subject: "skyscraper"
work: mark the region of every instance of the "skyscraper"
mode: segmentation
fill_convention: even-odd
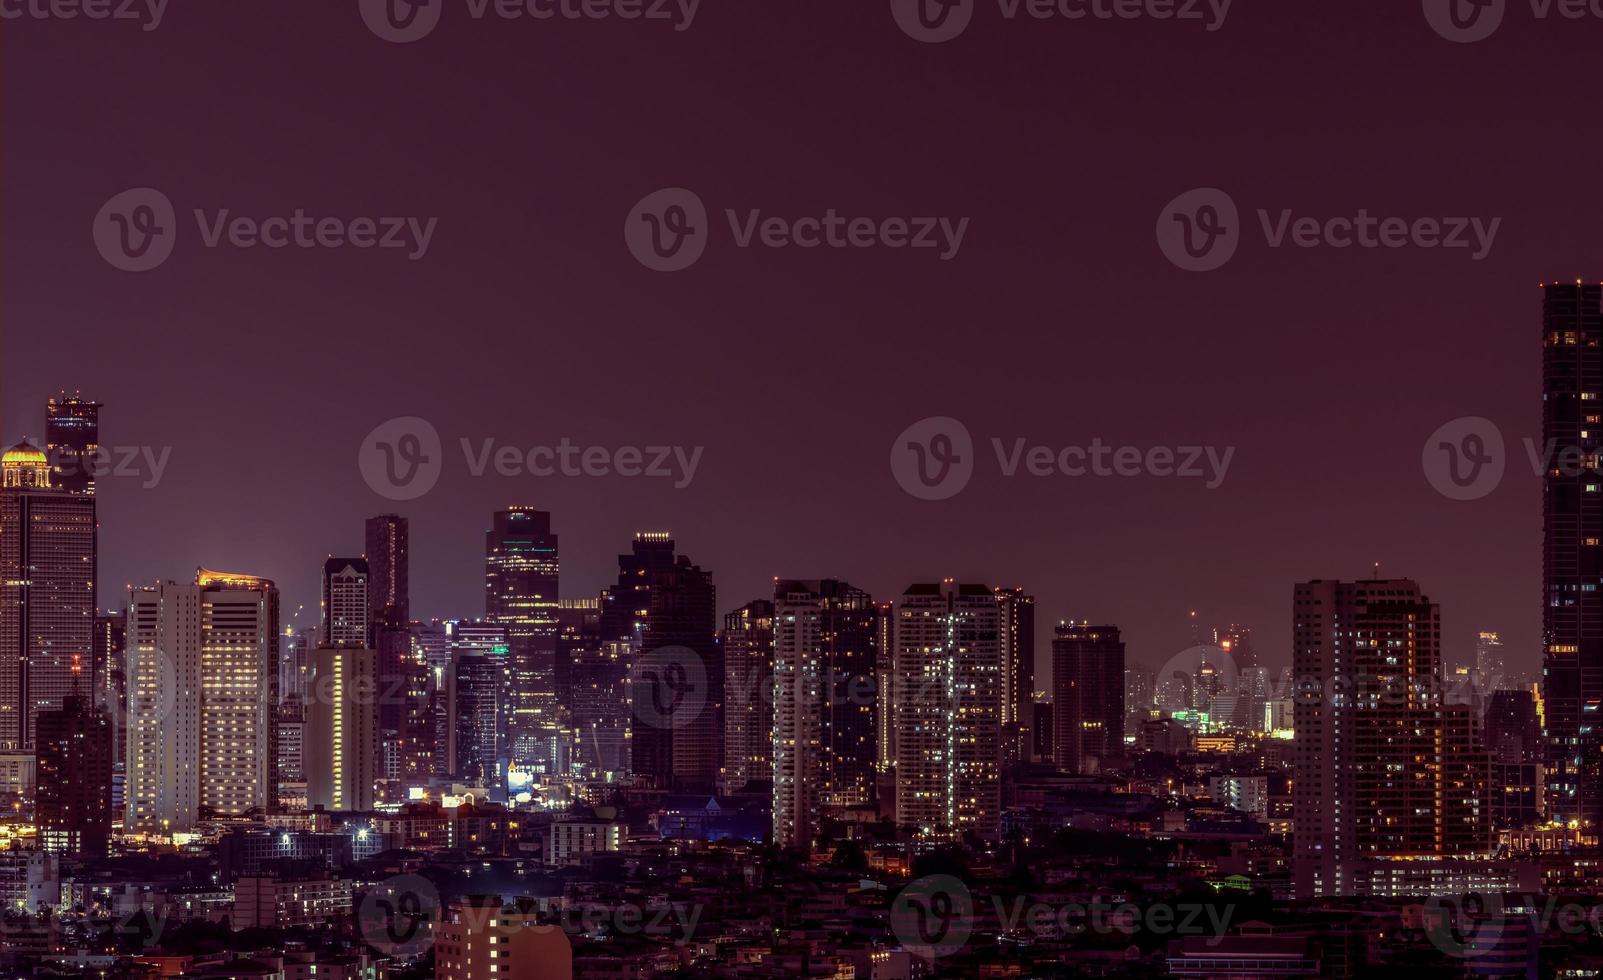
[[[128,636],[129,709],[126,775],[126,826],[140,830],[187,830],[206,812],[229,816],[277,806],[277,664],[280,634],[277,588],[268,579],[201,570],[193,586],[171,582],[130,590]]]
[[[896,629],[896,821],[921,841],[930,843],[956,839],[968,831],[990,839],[999,833],[1003,671],[1000,605],[989,586],[946,583],[909,585],[899,606]]]
[[[1052,644],[1055,757],[1058,767],[1073,773],[1094,772],[1122,755],[1126,704],[1124,686],[1126,649],[1117,626],[1094,626],[1083,622],[1058,624]]]
[[[877,662],[878,610],[869,594],[839,580],[782,580],[776,583],[773,607],[773,760],[774,840],[778,846],[811,849],[824,811],[866,805],[874,799],[877,734],[875,684]]]
[[[507,707],[510,697],[510,645],[507,626],[479,621],[459,621],[446,624],[450,640],[450,659],[437,692],[434,715],[436,725],[435,770],[456,777],[478,780],[487,787],[500,785],[505,774]]]
[[[85,857],[105,857],[111,826],[112,755],[113,729],[105,713],[96,710],[88,696],[68,695],[60,708],[41,712],[38,719],[36,824],[45,850]]]
[[[1481,631],[1478,635],[1476,644],[1474,676],[1477,690],[1481,692],[1491,691],[1498,688],[1512,688],[1517,682],[1516,678],[1509,677],[1500,634],[1494,631]]]
[[[368,615],[368,586],[370,574],[368,562],[361,558],[330,558],[325,562],[322,578],[322,632],[320,646],[365,648],[369,642]]]
[[[719,638],[725,665],[724,776],[726,787],[736,791],[751,781],[764,781],[773,779],[774,697],[774,602],[767,600],[755,600],[726,615]]]
[[[92,674],[95,692],[93,699],[96,709],[105,713],[110,721],[113,732],[113,745],[112,758],[114,766],[120,769],[124,758],[126,738],[126,610],[113,613],[98,613],[94,621],[93,654]]]
[[[1482,855],[1490,848],[1490,808],[1486,796],[1486,760],[1478,742],[1477,723],[1466,707],[1443,704],[1439,611],[1412,580],[1314,581],[1295,586],[1293,672],[1300,679],[1295,701],[1294,800],[1294,884],[1298,898],[1361,894],[1378,869],[1390,862]]]
[[[369,518],[365,524],[366,556],[369,570],[368,593],[368,619],[375,629],[381,626],[404,628],[410,627],[409,582],[409,524],[405,518],[391,513]]]
[[[709,792],[717,788],[722,757],[723,662],[717,642],[716,596],[710,573],[676,552],[674,538],[667,532],[637,532],[630,554],[620,555],[618,584],[604,592],[600,620],[603,640],[637,641],[641,658],[695,659],[704,689],[677,703],[680,707],[671,718],[639,711],[645,691],[638,688],[641,680],[662,681],[661,677],[644,678],[641,672],[631,668],[634,704],[631,738],[631,771],[660,787]]]
[[[333,812],[368,811],[374,806],[374,784],[380,775],[375,764],[380,757],[379,695],[389,696],[380,685],[378,654],[371,649],[348,647],[321,647],[313,652],[312,691],[306,714],[304,744],[312,749],[303,753],[302,764],[306,782],[308,805]]]
[[[98,451],[98,414],[103,405],[93,401],[63,394],[46,401],[46,450],[51,466],[53,484],[71,493],[92,495],[95,491],[96,459]]]
[[[1032,739],[1030,731],[1033,726],[1033,699],[1035,683],[1035,597],[1027,594],[1022,588],[999,588],[994,590],[1002,612],[1001,631],[1003,646],[1003,734],[1004,764],[1013,765],[1029,758]]]
[[[1595,837],[1603,827],[1603,726],[1596,717],[1603,702],[1603,590],[1603,496],[1598,454],[1603,443],[1603,284],[1549,283],[1544,288],[1543,323],[1543,441],[1554,453],[1543,477],[1543,588],[1544,692],[1551,811],[1561,822],[1578,821],[1583,834]]]
[[[519,767],[550,771],[557,734],[556,663],[559,562],[558,536],[552,532],[550,513],[521,508],[497,512],[486,536],[486,620],[506,626],[510,648],[511,699],[508,726],[512,762]]]
[[[97,564],[95,498],[89,494],[74,494],[52,485],[47,454],[24,442],[0,456],[0,749],[32,749],[38,712],[59,708],[72,688],[75,669],[92,672]],[[99,682],[91,675],[83,685],[86,692]]]

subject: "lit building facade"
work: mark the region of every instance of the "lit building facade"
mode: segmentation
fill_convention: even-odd
[[[308,805],[332,812],[366,811],[373,809],[380,751],[379,699],[392,695],[381,688],[377,651],[354,647],[322,647],[313,652],[312,694],[307,707],[304,744],[313,748],[302,756]]]
[[[775,693],[773,688],[774,676],[775,608],[773,601],[756,600],[726,615],[719,639],[725,665],[724,780],[727,790],[738,790],[749,782],[770,780],[773,776],[774,721]]]
[[[510,696],[507,734],[512,762],[519,767],[549,771],[556,761],[555,741],[558,736],[556,681],[560,565],[558,536],[552,532],[550,513],[520,507],[496,513],[486,537],[486,620],[506,627],[510,649]]]

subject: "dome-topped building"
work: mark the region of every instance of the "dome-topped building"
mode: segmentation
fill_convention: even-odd
[[[47,489],[51,488],[49,459],[44,451],[25,440],[0,455],[0,488]]]

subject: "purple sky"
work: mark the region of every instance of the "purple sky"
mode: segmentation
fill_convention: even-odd
[[[1237,0],[1223,28],[1145,20],[1008,21],[986,0],[965,35],[943,46],[918,43],[897,29],[885,0],[703,4],[691,29],[613,21],[474,21],[456,1],[430,38],[391,45],[366,30],[354,1],[176,2],[157,31],[121,22],[8,21],[0,79],[4,212],[0,434],[42,436],[44,398],[63,386],[104,400],[103,443],[173,448],[158,487],[111,479],[102,493],[102,601],[115,601],[124,582],[187,576],[198,563],[279,579],[289,607],[315,601],[315,576],[326,553],[360,551],[363,517],[394,508],[412,518],[414,611],[424,616],[482,613],[483,532],[495,507],[518,503],[551,510],[562,539],[564,593],[593,595],[636,528],[668,528],[715,577],[724,609],[764,594],[771,576],[841,576],[888,598],[909,582],[947,575],[1030,587],[1046,624],[1069,615],[1122,625],[1134,659],[1157,665],[1186,643],[1185,611],[1250,623],[1268,660],[1287,659],[1293,581],[1382,573],[1416,577],[1441,607],[1451,656],[1467,655],[1476,629],[1502,629],[1516,664],[1539,662],[1539,489],[1519,443],[1539,427],[1539,279],[1596,275],[1603,128],[1593,118],[1603,21],[1538,20],[1521,0],[1491,40],[1455,45],[1433,33],[1413,0],[1316,5]],[[721,218],[725,207],[781,215],[942,216],[971,219],[960,255],[945,263],[930,251],[737,248]],[[700,471],[685,491],[656,480],[469,477],[458,438],[532,444],[706,446]],[[254,215],[438,217],[428,256],[414,263],[394,251],[202,248],[192,209]],[[1189,479],[1003,478],[989,458],[990,437],[1049,445],[1236,446],[1227,481],[1214,492]],[[1473,262],[1465,250],[1268,248],[1256,209],[1301,215],[1502,218],[1491,256]],[[364,433],[403,414],[432,420],[453,462],[432,495],[396,506],[372,493],[355,464]],[[922,502],[900,491],[886,462],[897,433],[932,414],[963,419],[987,460],[962,495]],[[645,194],[674,185],[696,190],[718,226],[702,262],[674,275],[647,271],[624,248],[623,219]],[[1497,492],[1472,503],[1444,500],[1421,475],[1421,445],[1440,423],[1477,414],[1498,422],[1514,456]],[[1179,193],[1209,185],[1231,193],[1247,225],[1239,254],[1219,272],[1185,273],[1167,261],[1153,235],[1160,209]],[[110,196],[141,185],[162,189],[179,210],[179,243],[166,265],[139,275],[112,269],[95,250],[90,223]]]

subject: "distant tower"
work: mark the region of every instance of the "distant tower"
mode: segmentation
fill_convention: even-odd
[[[765,781],[773,778],[773,755],[775,606],[771,600],[756,600],[726,615],[720,641],[725,663],[724,780],[728,789],[737,790],[754,780]]]
[[[32,749],[38,713],[60,707],[72,689],[74,665],[93,670],[97,546],[95,497],[71,493],[52,484],[47,454],[25,442],[0,455],[0,749]],[[84,679],[83,693],[91,691],[99,680],[92,676]]]
[[[1001,635],[1003,646],[1003,705],[1004,761],[1008,766],[1027,760],[1031,756],[1035,678],[1035,597],[1027,594],[1022,588],[998,588],[994,590],[1002,612]]]
[[[507,628],[510,649],[511,704],[508,731],[512,760],[519,768],[551,769],[555,763],[554,744],[557,736],[556,653],[558,631],[559,543],[548,512],[519,508],[497,512],[486,536],[486,619]]]
[[[1058,767],[1072,773],[1095,772],[1123,754],[1125,711],[1125,647],[1117,626],[1093,626],[1084,622],[1058,624],[1052,646],[1055,755]]]
[[[896,782],[896,821],[924,843],[954,840],[971,831],[986,839],[999,834],[1003,648],[1000,605],[987,585],[946,583],[909,585],[899,606],[896,630],[896,735],[898,755]]]
[[[103,404],[63,394],[48,400],[46,408],[46,450],[51,466],[53,484],[71,493],[92,495],[95,491],[96,458],[98,449],[99,411]]]
[[[330,558],[325,562],[322,579],[322,646],[362,648],[368,646],[368,597],[369,565],[364,558]]]
[[[774,668],[773,747],[774,839],[777,846],[810,849],[818,833],[822,811],[864,805],[874,801],[876,735],[874,686],[877,662],[878,610],[869,594],[839,580],[780,580],[774,589]]]
[[[369,569],[369,607],[368,618],[375,630],[381,626],[408,628],[410,623],[409,588],[409,525],[406,518],[391,514],[369,518],[365,524],[366,558]]]
[[[366,811],[372,809],[380,745],[379,714],[375,693],[388,694],[379,685],[378,656],[374,650],[354,647],[322,647],[312,652],[314,693],[306,713],[304,745],[311,747],[302,757],[309,806],[335,812]]]
[[[41,712],[38,718],[38,742],[36,823],[45,850],[82,857],[104,857],[107,853],[111,825],[112,753],[113,732],[107,716],[94,708],[89,698],[71,693],[58,709]]]

